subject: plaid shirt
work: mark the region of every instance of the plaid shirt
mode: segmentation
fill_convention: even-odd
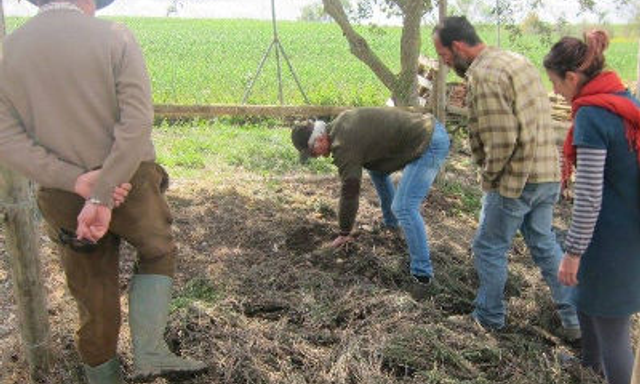
[[[497,191],[503,196],[511,198],[519,198],[526,183],[556,182],[560,180],[559,161],[548,96],[541,81],[538,71],[528,60],[520,55],[488,46],[476,58],[467,71],[469,116],[469,137],[474,159],[481,169],[482,185],[484,191]]]

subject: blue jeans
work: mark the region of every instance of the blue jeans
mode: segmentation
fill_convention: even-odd
[[[578,321],[575,308],[572,302],[573,289],[563,285],[557,280],[557,273],[563,254],[552,231],[553,208],[559,197],[559,183],[547,183],[533,184],[526,184],[521,196],[517,198],[505,198],[497,192],[489,192],[484,195],[479,227],[473,245],[473,252],[475,259],[475,266],[480,284],[475,301],[475,309],[472,315],[484,325],[496,329],[504,327],[506,308],[503,298],[504,289],[507,277],[507,252],[511,246],[513,238],[519,229],[522,234],[533,259],[550,289],[564,327],[578,327]]]
[[[440,123],[436,123],[429,146],[420,157],[409,163],[404,167],[401,179],[396,190],[388,174],[369,170],[370,177],[375,187],[380,200],[384,224],[389,227],[395,227],[399,225],[403,229],[409,250],[411,261],[410,270],[413,275],[424,276],[433,276],[433,269],[431,264],[427,236],[423,219],[420,213],[420,206],[428,194],[432,184],[442,165],[449,151],[450,141],[444,126]]]

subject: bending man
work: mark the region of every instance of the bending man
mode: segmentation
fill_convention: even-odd
[[[335,248],[353,240],[351,234],[359,204],[359,197],[363,168],[368,171],[379,197],[385,226],[391,228],[401,227],[404,232],[411,258],[410,271],[416,282],[426,285],[430,283],[433,273],[424,221],[420,213],[420,207],[426,197],[437,174],[449,151],[449,137],[444,127],[431,116],[408,112],[391,108],[361,108],[344,112],[328,125],[321,121],[295,127],[291,139],[303,158],[333,155],[333,161],[338,168],[342,183],[339,207],[339,236],[332,242]],[[396,189],[390,178],[390,174],[403,169],[402,177]]]

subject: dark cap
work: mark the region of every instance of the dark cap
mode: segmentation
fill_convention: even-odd
[[[308,143],[314,128],[314,123],[311,121],[306,121],[301,123],[297,123],[292,130],[291,139],[293,144],[299,152],[300,157],[300,162],[305,163],[311,155],[311,151]]]
[[[113,2],[115,0],[92,0],[94,1],[96,5],[96,9],[101,9],[107,6]],[[37,6],[44,5],[45,5],[51,2],[52,1],[42,0],[43,1],[37,0],[27,0],[31,3]]]

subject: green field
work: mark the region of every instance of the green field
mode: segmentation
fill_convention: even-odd
[[[259,62],[272,40],[272,25],[267,21],[158,18],[119,18],[135,32],[145,52],[153,84],[155,102],[185,104],[240,103],[247,85],[254,75]],[[335,23],[281,22],[279,26],[280,39],[312,104],[317,105],[382,105],[389,94],[367,67],[350,54],[346,40]],[[607,57],[611,67],[619,72],[625,81],[634,81],[636,77],[637,53],[637,38],[629,35],[630,27],[610,27],[613,38]],[[379,57],[395,71],[399,70],[399,45],[401,30],[397,27],[374,28],[360,27],[360,31],[367,39]],[[249,104],[278,104],[275,57],[272,52],[249,100]],[[504,30],[502,36],[502,46],[523,53],[540,67],[543,58],[550,46],[550,42],[537,35],[528,34],[512,43]],[[284,98],[286,104],[303,104],[304,100],[298,91],[287,67],[283,62]],[[425,26],[423,30],[423,53],[434,58],[434,52],[430,40],[431,27]],[[495,27],[483,27],[478,30],[485,41],[494,45],[496,38]],[[8,30],[14,29],[24,19],[8,18]],[[583,26],[573,26],[575,32]],[[555,41],[559,34],[550,37]],[[450,80],[457,80],[452,74]]]

